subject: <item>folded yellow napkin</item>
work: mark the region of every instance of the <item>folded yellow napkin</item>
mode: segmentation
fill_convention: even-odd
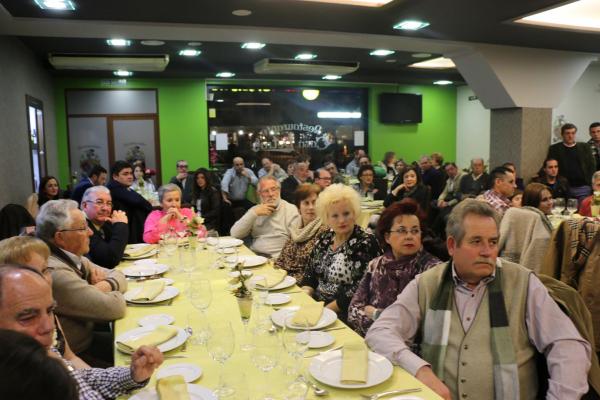
[[[162,280],[152,280],[146,282],[142,285],[142,289],[136,296],[132,298],[132,300],[143,301],[150,301],[154,299],[163,292],[166,283]]]
[[[149,244],[148,245],[140,246],[136,246],[136,248],[132,248],[128,246],[126,248],[124,254],[125,257],[135,258],[140,257],[149,253],[155,249],[157,245],[153,245]]]
[[[368,374],[368,350],[363,340],[363,339],[344,344],[342,351],[342,360],[341,383],[346,384],[361,384],[367,382]]]
[[[257,282],[257,286],[267,288],[271,288],[277,285],[283,281],[287,275],[287,271],[281,269],[273,270],[261,271],[260,275],[264,277],[264,281],[260,280]]]
[[[160,400],[189,400],[190,398],[188,391],[186,382],[184,380],[183,376],[179,375],[173,375],[158,380],[156,386],[158,394]]]
[[[157,327],[152,331],[142,334],[139,336],[129,340],[123,341],[117,341],[117,346],[122,348],[124,350],[133,352],[143,345],[152,346],[157,346],[167,341],[177,335],[178,331],[176,327],[168,325],[162,325]]]
[[[311,327],[317,325],[322,315],[324,306],[324,302],[317,302],[300,306],[300,308],[294,315],[291,323],[297,326],[302,326]]]

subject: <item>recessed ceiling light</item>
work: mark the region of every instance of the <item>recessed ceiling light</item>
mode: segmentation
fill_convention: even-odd
[[[182,49],[184,50],[180,50],[179,53],[180,56],[193,57],[199,56],[202,52],[200,50],[190,49]]]
[[[35,0],[35,2],[41,9],[56,10],[66,10],[71,11],[75,10],[75,5],[73,1],[65,0]]]
[[[241,47],[245,49],[253,49],[253,50],[257,49],[261,49],[266,46],[265,45],[264,43],[254,42],[246,42],[248,43],[243,43]]]
[[[305,1],[318,2],[338,4],[345,5],[361,6],[372,7],[380,7],[394,0],[302,0]]]
[[[248,16],[252,14],[252,11],[244,9],[238,9],[233,11],[232,10],[232,14],[236,16],[243,17]]]
[[[304,89],[302,92],[302,96],[307,100],[311,101],[317,99],[320,93],[321,92],[317,89]]]
[[[149,46],[161,46],[165,44],[165,42],[164,41],[156,40],[142,40],[141,43],[142,45]]]
[[[430,25],[428,22],[415,20],[406,20],[398,23],[393,26],[394,29],[405,30],[412,30],[412,31],[421,29],[426,27]]]
[[[427,58],[431,57],[432,54],[428,53],[415,53],[411,55],[414,58]]]
[[[448,69],[456,67],[452,60],[448,58],[442,57],[437,57],[439,58],[432,59],[425,61],[414,63],[408,66],[414,68],[435,69]]]
[[[433,84],[438,85],[449,85],[453,84],[453,82],[448,80],[437,80],[439,81],[434,81]]]
[[[580,0],[578,1],[573,1],[563,5],[540,12],[515,20],[518,23],[542,26],[551,28],[570,29],[600,32],[600,11],[597,0]]]
[[[370,52],[370,55],[375,56],[387,56],[395,53],[395,51],[388,50],[384,49],[378,49]]]
[[[322,79],[327,80],[336,80],[341,79],[341,76],[337,75],[326,75],[322,77]]]
[[[132,41],[124,39],[119,38],[115,38],[106,40],[106,41],[107,44],[112,46],[119,47],[130,46],[131,42]]]
[[[192,42],[188,42],[187,45],[191,47],[197,47],[202,45],[202,42],[194,41],[190,41]]]
[[[115,76],[124,77],[128,77],[133,75],[133,72],[125,70],[116,70],[118,71],[114,71],[113,73]]]
[[[295,57],[296,60],[309,60],[314,59],[318,56],[316,54],[308,53],[299,53],[301,54],[297,54]]]
[[[215,101],[220,103],[224,102],[224,99],[218,99]]]
[[[229,72],[220,72],[216,74],[216,77],[223,78],[230,78],[235,76],[235,73]]]

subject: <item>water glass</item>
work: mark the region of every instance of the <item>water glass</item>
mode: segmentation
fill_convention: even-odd
[[[188,332],[190,336],[189,342],[193,345],[206,345],[208,340],[212,333],[208,320],[204,314],[196,312],[192,312],[187,314],[187,322]]]
[[[281,344],[277,332],[257,332],[254,336],[254,347],[251,353],[251,360],[256,367],[265,374],[265,393],[262,399],[266,400],[274,399],[273,395],[269,393],[272,387],[271,382],[268,381],[268,373],[274,369],[278,364],[281,353]]]
[[[297,329],[290,328],[292,325],[296,327],[293,323],[294,316],[290,316],[285,319],[284,326],[282,332],[282,340],[284,347],[289,354],[298,359],[301,359],[308,348],[311,338],[311,331],[305,328]],[[305,321],[301,326],[308,327],[308,321]]]
[[[204,279],[190,280],[188,286],[187,295],[192,305],[197,309],[204,313],[211,303],[212,299],[212,293],[211,284],[209,280]]]
[[[218,398],[230,396],[235,392],[235,388],[228,385],[224,378],[224,364],[233,354],[235,346],[235,336],[230,322],[216,322],[210,325],[213,332],[209,339],[208,337],[207,346],[208,352],[211,358],[221,364],[221,369],[219,383],[218,387],[214,391]]]
[[[567,204],[566,208],[570,218],[578,209],[578,203],[577,199],[573,198],[571,198],[567,200]]]
[[[554,216],[559,217],[562,215],[563,211],[565,208],[565,199],[563,198],[557,198],[553,200],[553,204],[552,213]]]

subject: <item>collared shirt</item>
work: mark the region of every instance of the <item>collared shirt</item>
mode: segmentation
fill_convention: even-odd
[[[81,272],[82,268],[82,262],[81,257],[74,254],[64,249],[61,249],[74,263]]]
[[[250,184],[255,185],[258,183],[258,179],[252,170],[245,168],[248,176],[239,175],[234,168],[229,168],[226,172],[221,182],[222,191],[228,193],[231,200],[242,200],[246,198],[246,193]]]
[[[489,204],[499,213],[503,215],[505,211],[509,209],[511,206],[510,200],[507,198],[490,189],[485,192],[482,196],[485,201]]]
[[[550,375],[548,382],[549,386],[546,399],[556,400],[565,399],[577,399],[587,392],[587,373],[590,366],[591,348],[588,342],[584,340],[568,317],[561,311],[539,279],[533,273],[529,278],[525,319],[529,339],[539,352],[545,355]],[[381,354],[414,375],[420,368],[429,364],[411,351],[407,344],[412,344],[421,324],[421,316],[418,298],[418,276],[410,282],[392,305],[385,309],[366,334],[366,341],[372,350]],[[468,330],[487,289],[487,284],[495,278],[495,274],[483,279],[475,288],[471,288],[458,277],[453,266],[454,292],[454,300],[463,328]],[[502,262],[497,258],[497,267]]]

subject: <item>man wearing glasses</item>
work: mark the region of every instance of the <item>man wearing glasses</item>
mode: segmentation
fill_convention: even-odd
[[[129,229],[127,216],[125,212],[117,210],[112,211],[112,198],[108,189],[102,186],[94,186],[86,190],[83,196],[81,206],[82,211],[86,214],[88,225],[93,233],[90,239],[90,249],[87,257],[96,264],[111,269],[118,265],[122,258],[128,241]]]
[[[175,184],[180,187],[182,191],[181,203],[191,203],[192,198],[193,180],[193,174],[189,174],[188,171],[189,166],[187,160],[178,160],[176,164],[177,171],[177,175],[172,177],[169,182]]]
[[[70,200],[52,200],[43,205],[36,218],[36,235],[47,243],[51,251],[51,255],[48,260],[48,266],[55,269],[52,273],[53,281],[52,285],[54,297],[58,305],[56,311],[66,338],[74,352],[87,363],[94,367],[108,367],[113,365],[112,335],[109,331],[96,329],[96,323],[106,323],[123,317],[127,309],[123,294],[127,289],[127,283],[123,274],[119,271],[105,269],[93,263],[83,255],[89,253],[89,237],[93,234],[86,221],[86,216],[78,207],[77,202]]]
[[[278,257],[280,252],[290,236],[290,230],[299,223],[300,217],[296,207],[281,198],[279,181],[270,174],[260,179],[258,185],[258,193],[262,204],[253,207],[249,210],[231,227],[231,236],[241,239],[251,236],[252,242],[250,248],[256,252],[274,258]]]

